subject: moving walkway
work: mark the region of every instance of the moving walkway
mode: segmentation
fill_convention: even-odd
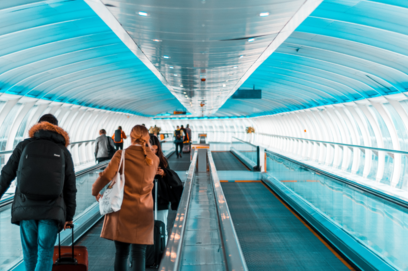
[[[403,270],[407,267],[404,247],[408,237],[408,207],[353,185],[277,153],[266,151],[263,156],[254,145],[244,146],[242,141],[241,147],[231,144],[230,151],[220,152],[214,148],[194,149],[193,154],[183,156],[183,161],[171,155],[171,147],[167,153],[170,165],[180,166],[178,173],[185,183],[185,188],[178,210],[173,212],[173,219],[169,217],[169,239],[159,270]],[[88,246],[90,270],[113,270],[114,243],[99,237],[102,225],[93,197],[92,202],[84,201],[88,208],[81,208],[75,222],[84,230],[76,232],[78,244]],[[80,178],[81,188],[88,197],[97,169]],[[264,164],[269,171],[261,173],[250,165],[258,164],[261,157],[265,159]],[[70,244],[66,233],[63,237],[65,245]],[[20,249],[20,242],[16,240],[15,245]],[[20,264],[13,270],[22,270]],[[199,165],[205,162],[204,171]],[[253,162],[244,161],[243,156]]]

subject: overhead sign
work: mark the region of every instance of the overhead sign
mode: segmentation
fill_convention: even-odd
[[[255,89],[255,85],[253,89],[239,89],[230,97],[233,99],[262,99],[262,90],[260,89]]]

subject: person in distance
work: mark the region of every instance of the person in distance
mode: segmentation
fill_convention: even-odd
[[[106,130],[102,128],[99,132],[100,136],[95,140],[95,157],[98,163],[111,159],[115,151],[115,146],[113,141],[112,138],[106,136]]]
[[[130,135],[132,144],[126,149],[124,162],[125,170],[125,179],[124,196],[121,208],[118,212],[110,213],[105,216],[102,230],[101,237],[115,242],[116,251],[114,267],[116,271],[120,271],[127,270],[127,261],[129,254],[129,248],[132,247],[132,271],[136,271],[145,270],[146,245],[153,245],[154,220],[153,211],[153,202],[152,191],[154,183],[154,177],[158,173],[159,159],[151,150],[149,142],[150,138],[147,128],[141,125],[136,125],[132,130]],[[99,193],[113,178],[119,169],[119,165],[122,153],[121,149],[115,153],[108,166],[100,175],[93,185],[92,190],[92,194],[98,201],[101,196]]]
[[[76,180],[72,158],[66,147],[70,144],[68,133],[58,126],[58,120],[51,114],[45,114],[38,121],[29,131],[29,137],[17,145],[7,163],[2,169],[0,178],[0,199],[17,175],[17,186],[11,212],[11,222],[20,226],[21,240],[26,271],[52,271],[54,246],[58,232],[72,224],[76,206]]]
[[[182,131],[178,125],[176,129],[174,132],[174,138],[175,138],[174,142],[176,146],[176,153],[177,159],[182,157],[181,153],[182,153],[184,137],[183,129]]]
[[[121,126],[118,126],[118,127],[117,131],[116,129],[112,137],[113,141],[114,139],[114,144],[116,148],[116,150],[123,150],[123,139],[127,139],[127,137],[123,130]]]

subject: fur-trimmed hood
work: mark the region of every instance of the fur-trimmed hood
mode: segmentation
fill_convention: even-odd
[[[44,136],[54,140],[60,141],[59,139],[63,140],[64,141],[60,143],[62,143],[67,147],[70,143],[70,139],[68,133],[60,127],[44,121],[45,122],[38,123],[33,126],[29,131],[29,137],[32,138],[43,138]],[[62,139],[61,137],[57,138],[52,138],[52,136],[46,136],[46,134],[56,134],[62,136]],[[47,133],[47,131],[50,132],[54,132],[52,133]]]

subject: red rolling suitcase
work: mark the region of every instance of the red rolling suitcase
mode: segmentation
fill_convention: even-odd
[[[72,246],[60,246],[60,235],[58,235],[58,239],[59,243],[57,247],[54,248],[53,262],[53,266],[52,271],[88,271],[88,252],[86,247],[82,246],[74,246],[74,231],[73,226],[71,226],[72,232]]]

